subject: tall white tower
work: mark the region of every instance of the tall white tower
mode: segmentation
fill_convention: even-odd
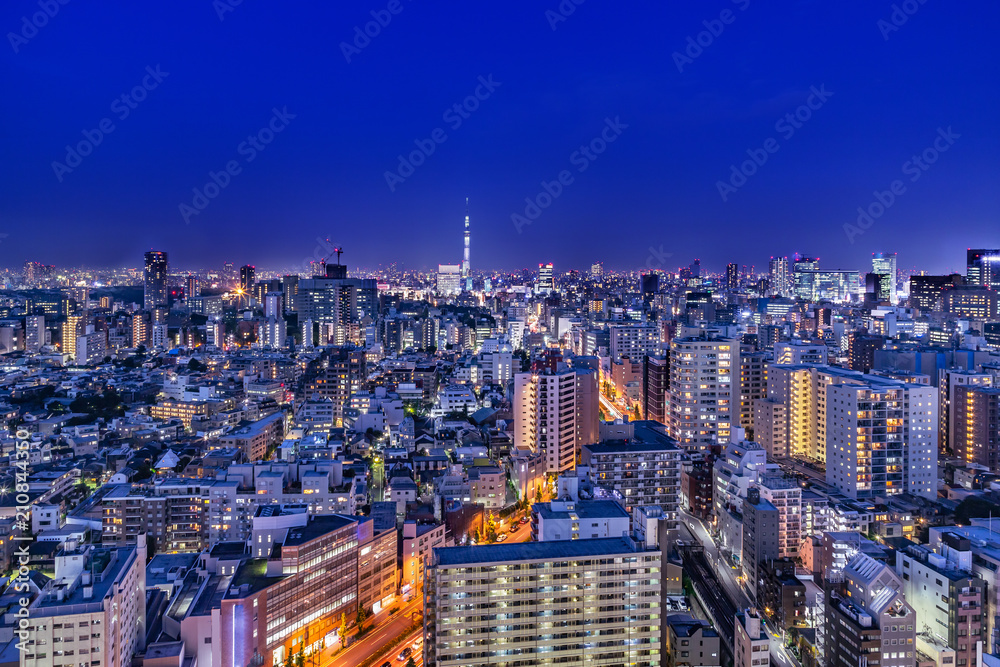
[[[470,228],[469,201],[467,197],[466,202],[466,208],[464,234],[464,252],[461,273],[462,277],[465,278],[467,283],[470,282]]]

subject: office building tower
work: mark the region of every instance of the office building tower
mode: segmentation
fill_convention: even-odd
[[[669,423],[669,392],[670,370],[669,355],[648,355],[643,358],[643,418],[665,425]]]
[[[638,667],[654,667],[661,664],[661,567],[666,567],[660,546],[622,536],[613,538],[569,540],[435,549],[427,568],[424,613],[424,664],[439,667],[464,667],[472,665],[562,664],[567,665],[632,665]],[[469,603],[482,590],[490,599],[488,608]],[[599,620],[599,632],[586,619]]]
[[[1000,295],[997,286],[987,287],[980,287],[972,285],[959,285],[944,290],[941,295],[941,311],[956,318],[975,320],[979,321],[996,319],[1000,313]]]
[[[774,296],[784,297],[791,296],[790,282],[789,261],[787,257],[771,257],[769,264],[769,281],[770,291]]]
[[[255,281],[255,266],[249,265],[245,265],[240,268],[239,285],[239,292],[243,298],[242,302],[244,305],[248,304],[254,289]]]
[[[547,369],[542,372],[517,373],[514,377],[514,398],[513,409],[516,416],[514,435],[514,447],[544,453],[547,473],[558,474],[574,468],[582,445],[597,442],[599,420],[597,374],[589,370],[566,370],[554,373]]]
[[[729,442],[732,427],[739,423],[740,411],[740,344],[737,340],[715,337],[709,333],[698,337],[675,338],[671,341],[670,358],[670,435],[688,450],[703,450],[713,445]]]
[[[735,263],[731,263],[726,266],[725,285],[726,289],[730,291],[734,291],[738,289],[739,285],[739,265]]]
[[[297,300],[299,277],[298,275],[286,275],[282,277],[282,292],[284,296],[284,306],[286,313],[292,312],[296,312],[295,305]]]
[[[466,210],[464,224],[464,239],[463,260],[461,268],[461,274],[462,278],[468,280],[470,277],[471,266],[470,261],[470,226],[469,203],[469,199],[466,197]]]
[[[280,292],[268,292],[264,297],[264,317],[268,319],[279,319],[283,317],[283,294]]]
[[[852,370],[864,373],[869,372],[874,366],[874,359],[875,351],[881,349],[885,346],[885,340],[883,336],[871,334],[865,329],[858,331],[853,331],[848,334],[848,350],[849,366]]]
[[[937,448],[938,400],[936,389],[929,386],[902,383],[875,376],[866,376],[863,384],[840,384],[827,387],[826,424],[826,481],[851,498],[863,499],[908,493],[930,499],[937,498]]]
[[[130,667],[135,652],[144,648],[147,623],[146,606],[146,540],[134,546],[119,548],[105,548],[78,544],[72,539],[55,551],[54,577],[46,580],[44,586],[25,608],[23,628],[28,634],[20,664],[47,667],[69,664],[76,666]]]
[[[933,311],[939,309],[941,296],[947,289],[964,284],[964,278],[957,273],[944,276],[926,275],[919,275],[911,276],[910,281],[909,300],[911,307],[917,308],[924,311]]]
[[[597,262],[592,264],[590,269],[590,273],[592,277],[601,277],[603,274],[603,263]]]
[[[445,296],[458,294],[462,288],[462,284],[461,265],[442,264],[438,266],[436,288],[437,293]]]
[[[835,574],[833,579],[826,582],[824,613],[823,638],[824,653],[819,663],[826,665],[872,665],[877,655],[879,667],[915,667],[917,663],[915,642],[920,620],[904,596],[902,583],[890,566],[862,553],[857,553],[849,562],[842,575]]]
[[[188,299],[199,297],[201,294],[201,286],[199,278],[193,275],[188,275],[186,281],[186,285],[185,298]]]
[[[313,347],[315,344],[314,322],[311,320],[305,320],[301,325],[301,339],[303,347]]]
[[[882,283],[883,294],[886,300],[890,301],[892,305],[898,304],[897,287],[897,253],[873,253],[872,258],[872,273],[875,274],[886,276]]]
[[[554,285],[553,266],[552,262],[547,264],[539,264],[538,279],[536,287],[536,291],[541,292],[550,292],[554,291]]]
[[[754,426],[754,407],[756,400],[766,398],[767,384],[767,356],[765,352],[741,352],[740,359],[740,393],[739,397],[740,409],[739,426],[752,434]]]
[[[622,358],[626,356],[637,361],[647,355],[656,355],[659,351],[659,330],[655,324],[636,324],[634,325],[612,325],[609,329],[611,351],[611,356],[614,363],[620,363]]]
[[[741,562],[743,575],[745,579],[750,600],[756,602],[761,583],[760,568],[764,561],[777,558],[779,554],[779,529],[780,513],[772,503],[761,497],[760,488],[749,488],[742,505],[743,527],[743,548]]]
[[[693,278],[701,278],[701,264],[700,259],[695,259],[693,263],[689,266],[690,276]]]
[[[955,400],[952,426],[954,454],[965,463],[974,463],[985,467],[994,473],[1000,472],[1000,387],[993,386],[960,385],[955,387]]]
[[[770,639],[758,611],[755,608],[737,612],[735,620],[734,647],[733,653],[734,657],[733,667],[767,667],[769,663]]]
[[[659,292],[659,273],[645,273],[640,275],[640,292],[642,293],[644,301],[649,302],[652,300],[653,296]]]
[[[957,419],[957,413],[965,408],[957,394],[960,387],[967,386],[980,386],[987,387],[995,385],[994,378],[990,373],[980,372],[970,369],[954,368],[938,369],[937,378],[939,413],[939,441],[940,447],[954,454],[959,447],[953,426]]]
[[[168,258],[166,252],[154,251],[147,251],[144,256],[144,309],[150,311],[159,306],[166,306],[168,302],[167,278],[168,274]]]
[[[966,278],[969,285],[995,290],[1000,289],[1000,249],[967,249],[967,271]]]
[[[30,315],[26,317],[25,326],[25,350],[30,354],[34,354],[39,352],[42,346],[46,345],[46,328],[44,315]]]
[[[230,262],[226,262],[223,266],[221,274],[224,285],[228,288],[236,286],[238,277],[234,263]]]
[[[220,320],[209,320],[206,324],[206,334],[207,344],[213,346],[220,348],[225,348],[224,323]]]

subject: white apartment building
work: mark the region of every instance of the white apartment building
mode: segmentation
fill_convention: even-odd
[[[749,609],[736,613],[734,640],[734,667],[767,667],[769,663],[770,640],[759,614],[754,610]]]
[[[938,421],[936,388],[900,383],[875,376],[866,376],[866,384],[831,385],[827,391],[827,439],[826,480],[852,499],[882,497],[906,492],[932,499],[937,497],[937,437]]]
[[[574,468],[581,445],[596,442],[598,417],[598,400],[596,376],[593,372],[567,370],[556,373],[519,373],[514,376],[514,396],[513,411],[515,415],[514,444],[517,448],[545,452],[546,473],[557,474]]]
[[[824,344],[809,344],[799,341],[789,341],[774,343],[774,364],[817,364],[824,365],[828,363],[828,347]]]
[[[637,324],[635,325],[612,325],[609,330],[610,338],[611,356],[614,363],[620,363],[622,357],[627,356],[631,359],[641,361],[645,356],[659,354],[659,335],[658,326],[651,324]]]
[[[55,576],[28,607],[29,638],[26,651],[20,653],[22,667],[53,667],[72,664],[76,667],[130,667],[136,649],[142,648],[146,629],[145,582],[146,541],[141,539],[136,547],[105,549],[69,543],[55,555]]]
[[[630,532],[631,518],[620,504],[612,500],[586,500],[565,499],[532,505],[532,536],[534,540],[542,542],[551,541],[619,537]]]
[[[427,568],[424,608],[424,664],[446,667],[489,664],[508,666],[545,663],[568,665],[633,665],[637,667],[654,667],[661,662],[661,569],[664,565],[659,547],[624,537],[533,542],[436,549]]]
[[[802,489],[794,479],[790,479],[781,474],[766,474],[760,478],[758,485],[761,497],[769,501],[778,511],[778,557],[797,558],[802,536],[802,512],[801,503]]]
[[[707,335],[699,337],[687,337],[675,339],[671,342],[670,387],[670,434],[687,450],[703,450],[712,445],[729,442],[733,428],[739,426],[740,410],[740,342]]]

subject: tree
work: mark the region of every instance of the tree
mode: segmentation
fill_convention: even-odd
[[[536,487],[535,500],[535,502],[539,503],[542,502],[541,484]]]
[[[370,610],[367,609],[362,606],[359,606],[357,613],[356,623],[360,633],[363,629],[364,624],[371,614]]]
[[[992,516],[1000,517],[1000,507],[986,499],[981,497],[970,496],[961,502],[956,511],[955,519],[957,524],[968,524],[972,518],[986,518]]]
[[[347,627],[346,614],[345,612],[342,612],[339,626],[338,627],[338,635],[343,645],[346,640]]]
[[[405,667],[416,667],[416,664],[412,656],[407,660],[406,664],[405,662]]]

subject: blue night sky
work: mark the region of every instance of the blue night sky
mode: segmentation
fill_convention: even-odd
[[[867,268],[871,251],[898,251],[900,269],[963,270],[966,247],[1000,247],[1000,137],[997,130],[1000,6],[994,1],[911,0],[892,24],[892,1],[735,0],[683,3],[583,1],[562,21],[557,1],[435,4],[415,0],[348,0],[295,3],[243,0],[140,2],[68,0],[37,29],[22,22],[41,11],[38,0],[6,0],[0,10],[3,100],[0,118],[0,265],[15,266],[28,259],[70,266],[138,266],[149,247],[166,250],[177,267],[215,266],[228,261],[274,267],[312,257],[321,236],[345,247],[349,266],[397,262],[414,269],[460,261],[464,197],[472,198],[472,268],[516,268],[553,260],[557,269],[582,268],[599,259],[617,269],[659,264],[672,269],[699,257],[710,271],[733,261],[765,269],[768,256],[798,252],[820,257],[825,268]],[[897,180],[898,196],[868,228],[843,229]],[[418,141],[435,150],[403,180],[387,179]],[[543,191],[542,180],[560,194],[530,224],[512,222]],[[103,123],[114,127],[86,157],[67,156],[67,145],[76,146]],[[737,188],[719,188],[751,154],[768,158]],[[359,49],[352,44],[373,13],[392,19]],[[202,202],[193,191],[211,183],[209,171],[227,185]],[[677,58],[702,31],[702,42],[678,68]],[[783,118],[798,111],[809,118],[796,127]],[[906,164],[927,149],[936,162]],[[576,152],[593,141],[601,154]]]

